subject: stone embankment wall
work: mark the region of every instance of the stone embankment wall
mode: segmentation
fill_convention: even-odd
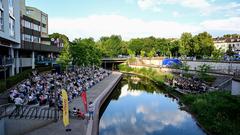
[[[211,72],[226,74],[238,76],[240,76],[240,62],[221,62],[205,61],[182,61],[187,63],[186,64],[190,66],[190,70],[197,70],[200,65],[206,64],[211,66]],[[148,65],[152,65],[162,67],[162,60],[160,59],[151,59],[153,60],[147,59],[141,59],[140,61],[144,64]]]

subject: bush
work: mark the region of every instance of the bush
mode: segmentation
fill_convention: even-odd
[[[239,125],[240,117],[240,113],[239,115],[240,110],[239,106],[240,102],[240,98],[239,97],[231,96],[230,92],[222,92],[216,91],[198,95],[185,95],[182,99],[183,103],[189,107],[190,111],[194,113],[196,116],[199,122],[209,131],[213,134],[226,135],[239,135],[240,133],[240,123]]]

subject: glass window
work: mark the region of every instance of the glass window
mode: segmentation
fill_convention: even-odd
[[[3,31],[4,27],[4,22],[3,15],[4,17],[3,12],[3,11],[0,10],[0,31]]]
[[[25,20],[24,23],[24,27],[31,29],[31,23],[30,22]]]
[[[40,38],[35,36],[33,36],[33,42],[38,43],[40,43]]]
[[[9,11],[10,15],[14,16],[13,15],[13,7],[14,3],[13,2],[15,1],[12,0],[8,0],[9,4]]]
[[[0,8],[3,8],[3,5],[2,0],[0,0]]]
[[[43,15],[42,16],[42,22],[46,23],[47,21],[47,16]]]
[[[32,36],[25,34],[23,34],[23,37],[22,37],[24,41],[32,42]]]
[[[9,26],[10,36],[13,37],[15,36],[15,20],[13,18],[9,17]]]
[[[39,31],[40,31],[40,26],[35,24],[33,24],[34,27],[33,28],[34,30]]]

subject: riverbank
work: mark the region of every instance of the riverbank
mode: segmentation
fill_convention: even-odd
[[[93,128],[97,125],[98,127],[98,121],[96,116],[95,115],[98,115],[98,111],[100,108],[99,104],[96,103],[100,102],[98,101],[108,97],[103,97],[102,94],[113,89],[114,89],[114,87],[118,82],[121,79],[122,73],[118,72],[113,72],[112,74],[96,85],[91,88],[91,89],[87,91],[87,96],[88,102],[92,101],[96,107],[95,114],[93,120],[88,121],[87,119],[82,120],[78,119],[70,119],[70,123],[69,127],[71,130],[71,132],[66,132],[65,129],[66,129],[63,125],[63,124],[62,120],[57,121],[59,122],[49,124],[44,127],[35,130],[26,134],[27,135],[40,135],[44,134],[51,135],[67,135],[65,134],[77,135],[82,134],[80,135],[85,135],[89,129]],[[81,97],[79,97],[75,99],[69,104],[69,109],[71,110],[74,108],[72,107],[81,108],[82,111],[84,107],[82,102]],[[94,132],[98,132],[97,129],[99,128],[95,128]]]
[[[232,96],[231,96],[230,92],[218,91],[205,93],[203,94],[187,94],[185,95],[181,94],[171,87],[168,86],[165,90],[165,92],[167,92],[173,95],[179,99],[179,102],[183,103],[186,107],[184,107],[184,109],[192,114],[203,128],[204,129],[206,130],[208,134],[219,135],[239,135],[240,133],[240,123],[239,125],[240,117],[240,113],[239,115],[240,110],[239,106],[240,102],[240,97]],[[134,73],[149,78],[158,84],[163,85],[163,81],[161,79],[157,79],[150,74],[143,73],[139,72],[135,72],[135,70],[127,69],[128,70],[124,72]],[[139,68],[138,71],[142,71]]]

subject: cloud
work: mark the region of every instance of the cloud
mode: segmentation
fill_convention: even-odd
[[[173,14],[172,15],[175,17],[181,17],[182,16],[179,12],[175,11],[171,13]]]
[[[226,19],[212,20],[208,20],[201,23],[201,26],[204,28],[202,28],[203,30],[212,31],[212,30],[217,31],[236,31],[240,32],[240,27],[239,23],[240,21],[240,17],[233,17]]]
[[[138,4],[139,7],[143,10],[150,10],[156,12],[161,12],[161,8],[160,7],[159,8],[160,4],[158,0],[138,0],[137,4]]]
[[[190,32],[195,33],[200,30],[198,26],[187,24],[180,23],[173,21],[163,21],[159,20],[153,21],[146,21],[148,20],[129,18],[124,16],[118,15],[91,15],[87,17],[73,18],[49,18],[49,29],[50,33],[57,32],[65,34],[72,40],[75,38],[84,37],[82,38],[91,37],[98,39],[102,36],[109,36],[113,34],[122,35],[123,39],[128,40],[132,38],[141,37],[153,36],[160,37],[179,37],[182,32]]]
[[[173,5],[180,6],[191,9],[195,9],[199,11],[201,15],[209,15],[217,12],[221,12],[223,14],[234,16],[239,15],[239,12],[235,12],[240,8],[240,3],[235,2],[223,3],[215,3],[215,0],[137,0],[138,5],[142,10],[161,11],[162,11],[163,5]]]

